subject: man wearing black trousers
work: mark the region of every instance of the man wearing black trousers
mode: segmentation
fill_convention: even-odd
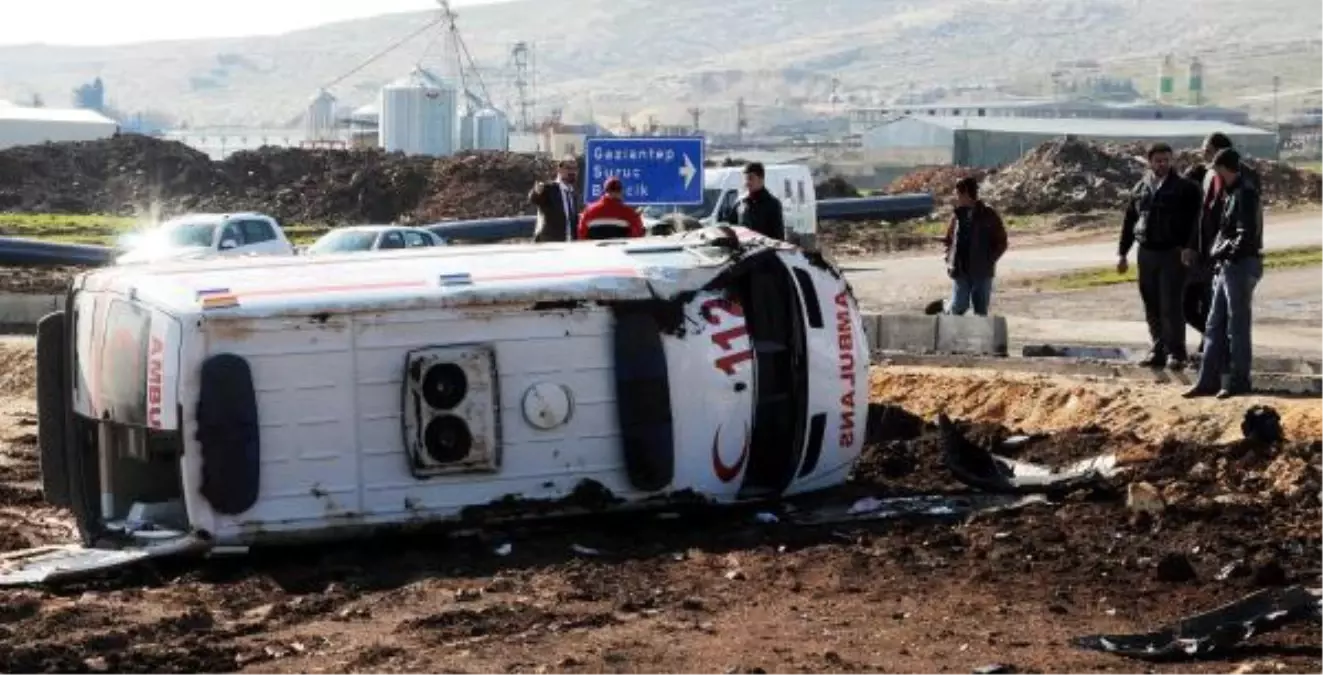
[[[1189,241],[1199,218],[1200,192],[1197,186],[1171,171],[1172,149],[1162,142],[1150,147],[1147,154],[1149,171],[1134,188],[1126,209],[1119,247],[1118,273],[1124,274],[1128,269],[1127,256],[1133,245],[1138,242],[1138,283],[1152,346],[1140,365],[1161,368],[1169,365],[1174,370],[1184,369],[1188,359],[1185,338],[1185,320],[1183,306],[1186,270],[1182,260],[1182,251]]]

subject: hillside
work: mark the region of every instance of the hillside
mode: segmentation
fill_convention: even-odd
[[[1319,85],[1322,19],[1317,0],[1070,0],[834,0],[828,4],[811,0],[670,0],[517,0],[462,9],[459,19],[471,51],[486,71],[498,104],[509,100],[508,51],[516,40],[534,42],[541,107],[564,106],[570,118],[649,109],[665,121],[680,122],[683,109],[696,104],[706,108],[705,125],[716,130],[731,126],[734,98],[746,96],[764,124],[777,117],[765,111],[802,97],[824,102],[833,77],[840,78],[844,92],[894,94],[913,86],[1019,82],[1037,87],[1060,60],[1095,59],[1114,72],[1139,75],[1147,90],[1160,53],[1173,51],[1182,61],[1196,53],[1206,62],[1206,93],[1223,104],[1236,104],[1239,96],[1270,91],[1269,74],[1281,75],[1283,91]],[[99,47],[16,46],[0,48],[0,98],[28,100],[35,91],[52,105],[67,101],[73,87],[96,76],[104,77],[112,103],[125,110],[157,109],[194,125],[281,125],[297,117],[312,93],[429,20],[429,13],[405,13],[331,25],[280,36]],[[441,47],[424,35],[332,89],[348,105],[374,100],[376,89],[426,56],[435,68]]]

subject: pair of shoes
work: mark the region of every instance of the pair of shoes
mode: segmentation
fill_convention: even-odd
[[[1236,386],[1238,387],[1228,387],[1223,389],[1216,394],[1217,399],[1223,400],[1250,394],[1252,390],[1247,387]]]
[[[1181,356],[1182,357],[1172,357],[1168,362],[1167,366],[1170,370],[1179,372],[1184,370],[1187,366],[1189,362],[1189,358]]]
[[[1187,390],[1181,394],[1181,398],[1189,399],[1205,397],[1209,397],[1217,395],[1220,397],[1221,392],[1213,389],[1196,386]]]
[[[1138,362],[1139,366],[1159,369],[1165,367],[1167,360],[1167,356],[1151,352]]]

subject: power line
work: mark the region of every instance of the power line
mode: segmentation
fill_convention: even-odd
[[[329,89],[342,82],[388,54],[392,52],[427,31],[437,26],[444,20],[444,16],[440,16],[402,39],[392,44],[385,49],[372,56],[351,70],[323,86],[322,89]]]

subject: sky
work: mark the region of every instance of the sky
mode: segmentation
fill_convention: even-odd
[[[149,41],[277,34],[334,22],[398,12],[426,10],[439,8],[435,0],[7,0],[5,16],[0,22],[0,45],[41,43],[67,45],[111,45]],[[465,7],[500,0],[450,0],[458,13]]]

